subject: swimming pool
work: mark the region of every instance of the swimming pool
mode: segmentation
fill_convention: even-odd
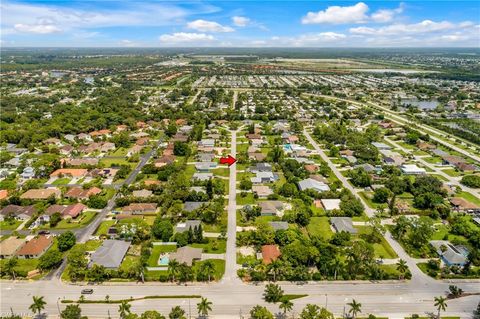
[[[159,258],[158,265],[163,266],[167,266],[169,263],[169,258],[166,254],[165,256],[162,256]]]

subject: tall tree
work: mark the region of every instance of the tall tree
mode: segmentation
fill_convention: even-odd
[[[174,282],[179,271],[180,265],[178,261],[174,260],[170,260],[168,264],[168,270],[169,278]]]
[[[202,317],[207,317],[210,310],[211,312],[212,310],[212,302],[208,301],[207,299],[202,297],[200,302],[197,305],[198,314]]]
[[[46,303],[43,296],[33,296],[33,302],[29,307],[29,308],[32,312],[37,313],[37,316],[40,317],[41,312],[45,307]]]
[[[437,319],[440,319],[440,313],[441,311],[445,311],[447,307],[446,299],[442,296],[440,296],[434,298],[434,306],[437,307],[437,311],[438,311],[437,315]]]
[[[293,306],[293,304],[289,299],[285,298],[283,298],[280,302],[279,308],[283,311],[284,318],[286,318],[286,313],[292,310]]]
[[[405,260],[401,259],[397,262],[396,267],[397,270],[400,274],[399,279],[403,279],[405,274],[408,270],[408,266]]]
[[[357,315],[357,314],[361,312],[361,303],[358,303],[354,298],[351,302],[346,305],[350,306],[349,314],[350,312],[352,315],[352,319],[355,319]]]

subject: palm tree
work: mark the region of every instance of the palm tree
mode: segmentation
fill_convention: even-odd
[[[404,275],[408,269],[408,267],[406,261],[402,259],[401,259],[397,262],[396,266],[397,272],[398,270],[400,274],[399,279],[403,279],[404,277]]]
[[[18,258],[17,256],[13,256],[13,257],[5,261],[4,268],[6,273],[10,273],[13,279],[15,280],[16,278],[15,268],[18,264]]]
[[[285,298],[283,298],[280,302],[279,308],[282,310],[283,310],[283,315],[285,319],[286,317],[286,313],[292,310],[293,306],[293,304],[289,299]]]
[[[277,260],[275,260],[271,262],[267,267],[269,273],[273,274],[273,279],[274,283],[276,281],[276,277],[279,273],[281,268],[282,268],[282,264],[281,261]]]
[[[350,308],[349,313],[350,313],[352,314],[352,318],[355,319],[357,315],[357,314],[361,312],[361,303],[359,303],[354,299],[352,299],[352,302],[347,304]]]
[[[200,302],[197,304],[197,308],[199,316],[203,317],[207,317],[208,316],[208,312],[213,310],[212,309],[211,306],[212,306],[212,302],[208,301],[207,299],[202,297]]]
[[[45,307],[46,303],[43,299],[45,297],[41,296],[33,296],[33,304],[31,304],[29,308],[32,312],[37,313],[37,316],[40,316],[41,312]]]
[[[175,281],[175,278],[178,273],[180,265],[178,261],[174,260],[170,260],[168,264],[168,269],[169,277],[172,278],[172,281]]]
[[[121,319],[126,318],[127,315],[131,313],[130,309],[131,307],[131,306],[127,301],[123,300],[119,306],[119,310],[118,311]]]
[[[207,260],[203,263],[202,264],[201,268],[201,272],[204,276],[208,277],[208,280],[210,283],[212,276],[214,276],[216,269],[215,270],[215,265],[212,260]]]
[[[334,272],[334,281],[335,279],[336,281],[339,270],[343,268],[343,262],[337,257],[336,256],[332,263],[332,265]]]
[[[435,297],[434,300],[435,301],[434,306],[437,307],[438,312],[437,317],[439,319],[440,319],[440,313],[441,311],[445,311],[447,307],[446,299],[442,296],[438,296],[440,297]]]

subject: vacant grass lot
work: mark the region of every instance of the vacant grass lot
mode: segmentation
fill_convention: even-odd
[[[104,220],[97,229],[95,233],[96,236],[105,235],[107,234],[108,229],[116,223],[116,221],[114,220]]]
[[[201,244],[197,243],[192,244],[189,246],[196,248],[201,248],[204,250],[201,252],[206,253],[220,254],[226,252],[226,240],[221,240],[213,238],[209,238],[209,242],[205,244]]]
[[[308,226],[307,224],[307,229],[308,233],[312,236],[320,236],[327,240],[331,238],[334,234],[330,227],[329,218],[327,217],[312,217]]]
[[[23,221],[14,220],[12,221],[4,221],[0,222],[0,230],[14,230],[20,226],[22,222]]]

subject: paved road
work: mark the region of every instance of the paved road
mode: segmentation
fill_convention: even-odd
[[[240,279],[237,277],[236,258],[236,162],[230,166],[229,185],[228,205],[227,209],[228,213],[227,242],[225,258],[226,260],[226,264],[225,273],[222,279],[222,284],[232,283],[235,282],[239,283]],[[236,136],[237,132],[231,129],[231,150],[230,155],[236,159]]]
[[[426,312],[434,311],[433,300],[435,296],[444,295],[449,283],[437,282],[421,284],[414,281],[406,282],[379,283],[353,282],[344,283],[334,282],[301,284],[289,283],[280,283],[285,292],[291,294],[308,294],[308,297],[294,300],[296,314],[308,303],[325,304],[327,293],[328,309],[338,316],[342,314],[344,305],[353,298],[362,303],[362,315],[366,317],[368,313],[395,318],[401,318],[414,312],[424,316]],[[264,288],[264,284],[254,285],[231,282],[225,282],[220,284],[208,284],[188,285],[116,283],[111,285],[93,286],[94,294],[85,297],[89,299],[102,300],[109,294],[111,300],[150,295],[201,295],[213,302],[213,318],[239,318],[240,310],[245,315],[255,304],[264,304],[261,298]],[[77,300],[83,287],[64,284],[58,281],[40,281],[36,282],[1,282],[0,312],[8,312],[11,306],[15,312],[29,313],[28,308],[33,296],[44,296],[47,303],[46,312],[54,317],[58,312],[56,303],[58,298],[64,299]],[[143,311],[150,309],[155,309],[167,314],[174,305],[181,305],[188,313],[188,300],[178,298],[132,302],[132,311]],[[459,315],[463,318],[469,317],[480,299],[478,295],[448,301],[447,316]],[[101,304],[82,304],[82,313],[91,317],[106,318],[108,309],[113,317],[117,318],[118,304],[109,305]],[[480,293],[480,283],[457,284],[466,291]],[[198,300],[191,299],[191,308],[194,315]],[[279,311],[276,305],[266,305],[272,310]],[[66,306],[60,304],[61,310]]]

